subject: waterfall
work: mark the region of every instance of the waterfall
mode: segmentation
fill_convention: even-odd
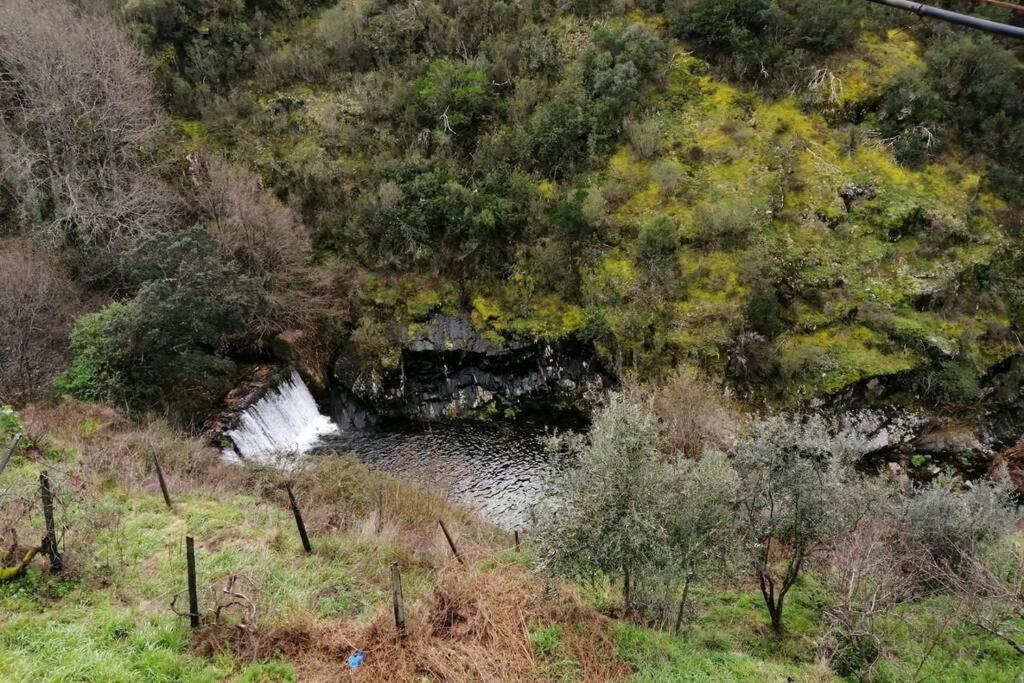
[[[297,372],[292,371],[290,377],[245,410],[240,417],[236,428],[227,432],[234,445],[234,453],[244,459],[261,460],[271,460],[273,455],[304,452],[317,442],[321,436],[336,432],[338,428],[329,418],[321,414],[311,393]]]

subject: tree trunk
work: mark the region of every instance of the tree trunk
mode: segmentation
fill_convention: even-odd
[[[684,582],[683,590],[679,606],[675,624],[674,633],[678,635],[682,624],[688,593],[691,578],[689,574],[688,574]]]
[[[625,568],[623,574],[623,601],[624,615],[627,617],[631,615],[632,605],[631,606],[632,596],[631,576],[629,568]]]
[[[784,631],[783,620],[783,608],[784,594],[780,594],[776,600],[768,602],[768,607],[771,620],[771,626],[776,635],[782,635]]]

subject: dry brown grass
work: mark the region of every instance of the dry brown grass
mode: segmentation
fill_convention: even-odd
[[[528,634],[529,624],[557,623],[574,625],[566,629],[557,659],[574,661],[579,681],[623,681],[632,671],[617,656],[608,628],[610,620],[581,605],[573,595],[565,593],[545,595],[543,580],[521,568],[508,566],[486,571],[464,570],[453,562],[440,571],[434,591],[408,611],[407,637],[399,640],[390,611],[383,611],[368,625],[298,621],[264,631],[260,635],[207,631],[197,644],[198,651],[209,654],[226,648],[255,661],[285,656],[292,664],[299,680],[312,682],[348,680],[375,681],[542,681],[559,679],[554,670],[545,668],[548,662],[534,653]],[[349,671],[345,659],[357,649],[366,651],[365,663],[358,670]]]

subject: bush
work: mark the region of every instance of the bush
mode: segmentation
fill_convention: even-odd
[[[652,164],[650,171],[652,178],[657,185],[661,194],[666,196],[670,196],[676,193],[686,178],[686,174],[683,168],[679,163],[672,160],[662,160]]]
[[[910,537],[926,549],[933,559],[943,564],[955,567],[968,558],[982,553],[995,542],[1011,531],[1019,515],[1011,488],[1006,483],[983,480],[975,482],[966,490],[962,490],[952,478],[940,477],[903,502],[902,521]]]
[[[669,452],[685,458],[696,459],[709,450],[728,452],[734,446],[739,425],[738,411],[727,391],[720,383],[687,366],[681,366],[655,387],[649,390],[652,409],[661,421],[663,443]]]
[[[639,120],[630,119],[625,122],[624,127],[628,140],[636,157],[642,160],[651,160],[655,158],[661,153],[663,146],[662,137],[664,133],[661,120],[654,116]]]
[[[799,83],[805,68],[818,55],[828,54],[849,44],[856,36],[864,11],[863,7],[834,0],[667,0],[664,9],[668,22],[677,35],[696,44],[699,48],[729,68],[735,77],[751,82],[763,82],[777,92]]]
[[[696,240],[701,244],[714,248],[738,247],[744,244],[756,223],[753,207],[742,200],[733,200],[710,204],[699,205],[695,211],[694,224]]]
[[[204,214],[207,232],[226,259],[238,265],[245,274],[253,278],[268,295],[267,318],[259,327],[277,331],[292,326],[309,325],[309,315],[313,306],[308,293],[312,288],[307,267],[312,254],[311,240],[306,229],[296,218],[293,212],[262,186],[261,179],[249,170],[217,158],[203,160],[198,200]]]
[[[122,371],[125,361],[128,319],[130,315],[127,304],[113,303],[98,312],[81,317],[76,323],[71,335],[72,363],[55,381],[57,390],[84,401],[102,401],[120,403],[130,395]]]
[[[489,84],[483,71],[468,65],[457,65],[446,59],[438,59],[431,64],[426,74],[417,79],[413,85],[417,93],[418,116],[424,124],[434,127],[439,134],[453,137],[464,149],[471,150],[481,121],[490,109],[492,100]]]
[[[24,398],[64,367],[68,351],[68,337],[74,317],[80,305],[81,294],[66,273],[21,239],[0,240],[0,346],[0,402],[13,402]]]
[[[186,423],[199,418],[230,389],[234,364],[224,353],[228,338],[244,333],[251,318],[262,302],[262,293],[256,283],[240,273],[236,267],[221,260],[201,229],[195,228],[184,233],[154,235],[140,241],[126,257],[123,272],[143,284],[131,301],[112,304],[95,314],[81,318],[72,333],[72,364],[57,383],[64,392],[83,400],[123,401],[137,410],[164,408]]]
[[[681,243],[678,226],[672,217],[661,216],[646,223],[641,227],[638,237],[636,249],[638,263],[656,284],[668,286],[678,280],[679,272],[679,261],[678,254]]]

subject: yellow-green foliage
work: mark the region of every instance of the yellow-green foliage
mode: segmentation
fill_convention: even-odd
[[[603,351],[658,370],[688,358],[721,370],[734,335],[746,328],[746,303],[768,283],[782,283],[789,292],[783,366],[810,352],[793,340],[829,328],[838,340],[860,339],[862,326],[879,337],[870,342],[842,343],[842,367],[813,382],[798,380],[801,391],[835,390],[847,382],[925,361],[927,351],[951,353],[963,331],[978,333],[986,321],[1005,321],[1008,313],[995,301],[982,301],[978,310],[921,312],[920,300],[951,289],[968,269],[988,263],[1008,245],[997,218],[1006,204],[986,191],[978,162],[953,149],[915,170],[898,165],[887,146],[865,126],[831,125],[836,115],[870,105],[904,69],[922,64],[921,46],[903,29],[863,34],[853,47],[821,63],[829,68],[819,85],[776,100],[717,76],[707,63],[671,36],[659,14],[634,9],[607,19],[607,26],[644,25],[659,33],[668,45],[669,60],[630,117],[655,121],[661,138],[652,159],[639,159],[624,139],[603,162],[580,177],[530,178],[537,202],[549,208],[565,203],[579,187],[588,191],[582,212],[597,234],[585,255],[572,255],[581,280],[562,290],[563,279],[546,285],[528,256],[515,255],[516,263],[489,283],[465,282],[461,273],[383,275],[366,271],[358,302],[366,308],[357,325],[356,343],[385,365],[395,366],[402,337],[414,336],[431,313],[459,313],[468,299],[476,328],[496,342],[515,336],[552,339],[583,330],[596,335]],[[374,101],[387,74],[339,70],[310,86],[295,79],[285,85],[256,81],[243,87],[266,126],[236,131],[253,164],[271,178],[305,177],[333,188],[369,176],[377,158],[346,158],[337,142],[353,130],[351,123],[374,115]],[[680,238],[678,272],[650,275],[636,251],[642,227],[659,218],[674,221]],[[545,25],[568,71],[581,67],[573,61],[592,45],[592,20],[559,11]],[[315,42],[320,21],[313,17],[276,29],[270,41],[282,64],[293,57],[291,43]],[[746,216],[744,229],[723,236],[705,234],[700,218],[717,214]],[[1005,343],[977,334],[974,356],[989,365],[1011,352]],[[838,191],[849,183],[873,187],[876,197],[859,201],[848,214]],[[213,144],[200,124],[179,122],[191,145]],[[553,260],[567,257],[569,248],[542,252]],[[902,356],[894,350],[909,342],[917,352]],[[285,113],[277,112],[282,101],[299,103]],[[558,242],[552,235],[539,234],[540,245]],[[382,335],[389,343],[369,343]]]
[[[917,311],[915,298],[949,288],[966,269],[988,262],[1006,242],[995,217],[1004,203],[981,190],[980,172],[953,154],[914,171],[900,166],[882,142],[831,127],[821,114],[804,110],[793,97],[770,101],[708,75],[706,65],[692,55],[677,53],[651,109],[665,130],[662,158],[640,161],[625,144],[611,156],[606,169],[589,177],[591,185],[611,184],[628,190],[613,212],[617,226],[640,226],[658,215],[674,218],[687,245],[679,253],[682,286],[676,292],[646,293],[634,264],[620,254],[631,252],[629,229],[613,253],[584,274],[584,297],[588,305],[600,308],[620,347],[640,344],[638,321],[657,321],[669,331],[660,352],[674,359],[696,356],[706,364],[722,366],[722,352],[741,326],[744,307],[758,274],[780,270],[819,297],[792,302],[793,331],[781,344],[780,366],[800,393],[833,392],[858,379],[910,369],[926,359],[924,351],[955,352],[960,333],[1006,316],[997,308],[957,317]],[[873,96],[905,65],[919,60],[917,44],[901,31],[890,31],[887,36],[865,35],[858,49],[832,68],[838,80],[838,105]],[[735,244],[703,246],[696,222],[700,209],[724,204],[747,207],[750,213],[748,235]],[[652,169],[669,161],[686,171],[674,191],[665,193],[652,178]],[[837,191],[849,183],[875,188],[875,198],[859,201],[848,214]],[[975,352],[988,362],[1010,353],[1005,343],[981,339]],[[864,323],[849,316],[870,307],[873,317]]]

